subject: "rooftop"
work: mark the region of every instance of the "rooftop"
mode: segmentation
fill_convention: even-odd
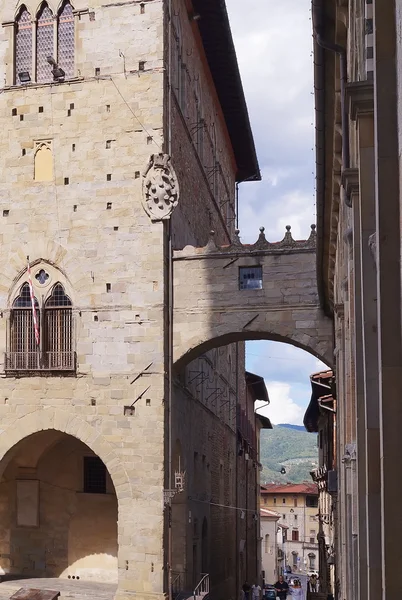
[[[260,516],[263,517],[274,518],[278,519],[282,516],[280,514],[275,511],[264,508],[261,508],[260,511]]]
[[[207,59],[222,109],[233,148],[237,166],[237,181],[254,180],[260,180],[261,177],[246,103],[235,50],[228,17],[225,0],[193,0],[194,10],[200,17],[197,21]]]
[[[313,483],[306,482],[298,484],[291,483],[285,484],[267,484],[261,486],[261,495],[270,494],[301,494],[318,495],[318,487]]]

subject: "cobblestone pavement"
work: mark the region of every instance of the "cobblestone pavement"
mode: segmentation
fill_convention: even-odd
[[[72,580],[57,578],[33,578],[29,579],[18,579],[6,581],[0,583],[0,600],[8,600],[15,592],[21,588],[27,588],[46,589],[60,591],[60,599],[95,600],[112,600],[118,585],[114,584]]]

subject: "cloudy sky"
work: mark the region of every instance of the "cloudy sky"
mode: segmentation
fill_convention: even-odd
[[[314,177],[313,70],[310,0],[237,0],[226,0],[261,170],[263,182],[245,183],[240,186],[240,213],[239,224],[242,240],[248,243],[256,241],[259,227],[264,225],[267,239],[272,242],[282,239],[287,224],[291,225],[294,239],[305,239],[309,236],[311,223],[315,223]],[[265,377],[271,401],[266,413],[274,423],[302,424],[303,415],[311,394],[309,375],[324,367],[320,362],[306,352],[289,345],[266,341],[247,343],[247,369]]]

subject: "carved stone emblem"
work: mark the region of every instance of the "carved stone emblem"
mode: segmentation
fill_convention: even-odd
[[[144,209],[153,222],[168,219],[178,203],[179,197],[179,187],[177,178],[174,170],[171,164],[171,156],[161,153],[152,155],[148,164],[143,174],[143,189],[142,200]]]

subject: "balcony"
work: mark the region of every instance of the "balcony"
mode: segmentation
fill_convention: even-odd
[[[7,375],[27,376],[40,373],[63,373],[64,375],[76,373],[76,353],[73,351],[49,351],[43,352],[37,351],[35,352],[7,352],[5,355],[5,370]]]

